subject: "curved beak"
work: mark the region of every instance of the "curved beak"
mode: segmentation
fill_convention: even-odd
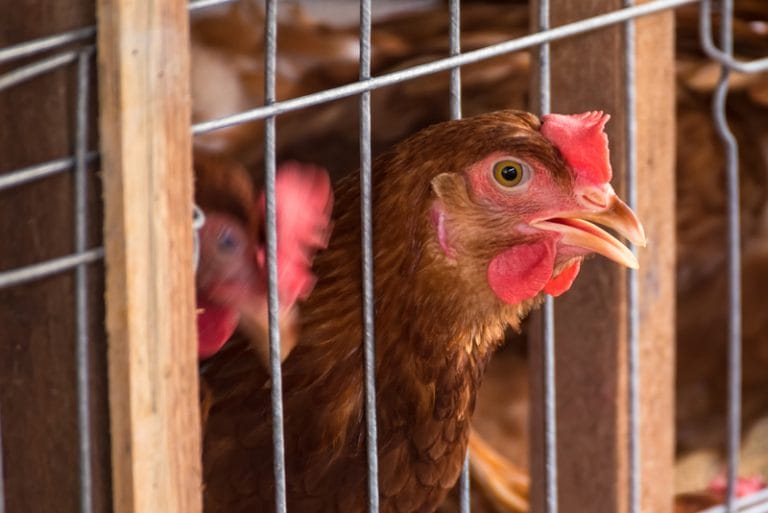
[[[646,239],[642,225],[633,211],[611,190],[601,203],[606,206],[601,207],[593,203],[583,210],[559,213],[552,217],[531,223],[531,226],[542,230],[558,232],[562,235],[560,243],[581,248],[604,256],[627,267],[635,269],[639,267],[638,261],[634,253],[615,237],[597,225],[599,224],[614,231],[634,244],[643,248],[646,244]]]

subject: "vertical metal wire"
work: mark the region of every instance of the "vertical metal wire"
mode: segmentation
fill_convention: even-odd
[[[640,513],[641,506],[640,497],[641,474],[639,428],[640,424],[639,395],[640,391],[639,374],[639,304],[638,275],[636,269],[629,269],[627,273],[628,331],[627,363],[628,367],[628,419],[629,429],[628,446],[629,472],[628,495],[630,513]],[[634,18],[624,22],[625,61],[626,147],[626,191],[630,208],[637,212],[637,148],[636,65],[635,24]],[[624,7],[632,7],[635,0],[624,0]],[[630,243],[630,250],[636,254],[636,247]]]
[[[450,55],[453,56],[459,55],[461,51],[460,40],[460,0],[450,0]],[[458,119],[462,117],[461,106],[461,68],[455,67],[450,70],[450,89],[449,87],[450,99],[451,119]]]
[[[278,283],[275,182],[276,168],[275,141],[275,117],[271,116],[265,119],[264,149],[265,153],[265,186],[266,206],[265,210],[268,278],[268,304],[270,364],[272,383],[271,393],[273,429],[273,467],[275,483],[275,513],[286,513],[286,489],[284,443],[280,332],[279,327],[279,306]],[[265,105],[271,105],[277,100],[275,92],[277,28],[277,0],[267,0],[266,5],[265,30]]]
[[[193,207],[193,256],[194,270],[197,271],[199,265],[200,251],[200,231],[204,225],[206,220],[204,212],[196,203]]]
[[[76,352],[77,374],[79,449],[80,493],[80,513],[92,513],[92,477],[90,432],[89,355],[88,310],[87,295],[88,283],[87,264],[77,265],[75,278],[76,298]],[[87,168],[89,81],[91,51],[84,51],[79,54],[78,61],[75,166],[74,180],[75,198],[75,252],[80,253],[86,250],[87,238],[87,201],[88,197]]]
[[[550,60],[550,42],[544,42],[539,47],[539,111],[541,116],[551,113],[551,83]],[[550,5],[549,0],[539,0],[538,5],[538,32],[549,30],[550,26]]]
[[[469,456],[469,449],[468,447],[462,467],[461,475],[459,485],[460,513],[470,513],[471,509],[470,479]]]
[[[451,56],[459,55],[461,51],[460,38],[460,0],[450,0],[449,9],[449,25],[450,53]],[[450,70],[449,98],[451,119],[459,119],[462,117],[461,94],[461,71],[460,67],[455,67]],[[459,485],[460,513],[470,513],[471,509],[470,496],[470,479],[469,456],[469,448],[467,451],[460,476]]]
[[[729,86],[728,82],[730,70],[724,65],[713,98],[713,115],[718,133],[723,142],[726,156],[726,171],[728,206],[728,272],[729,288],[728,381],[728,438],[727,442],[728,460],[726,512],[731,513],[736,512],[736,502],[735,489],[739,463],[741,416],[741,265],[739,202],[738,147],[737,142],[727,123],[726,104]],[[733,21],[733,0],[722,0],[720,42],[722,51],[729,56],[733,53],[732,25]]]
[[[6,510],[5,505],[5,482],[4,478],[3,457],[3,449],[2,426],[2,416],[0,412],[0,513],[5,513]]]
[[[371,180],[371,127],[370,90],[360,94],[360,172],[362,251],[364,362],[366,424],[368,471],[369,513],[379,513],[379,496],[377,440],[376,390],[375,375],[376,368],[375,355],[374,310],[374,285]],[[364,81],[370,77],[371,39],[371,0],[360,0],[360,69],[359,78]]]
[[[555,355],[555,336],[554,299],[547,294],[543,307],[542,318],[542,330],[544,378],[544,451],[545,473],[544,477],[545,503],[545,513],[558,513],[557,464],[557,435],[556,402]],[[539,48],[539,114],[543,116],[549,113],[551,109],[550,52],[550,43],[542,43]],[[549,0],[539,0],[538,7],[538,30],[542,31],[550,29],[550,5]]]

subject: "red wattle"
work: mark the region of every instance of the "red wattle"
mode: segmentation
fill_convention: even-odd
[[[204,310],[197,315],[198,345],[198,358],[203,359],[208,358],[216,354],[232,335],[237,327],[238,321],[238,316],[235,310],[230,309],[211,304],[202,304],[198,300],[198,307]]]
[[[491,262],[488,268],[487,277],[489,285],[495,294],[504,302],[510,304],[516,304],[536,296],[547,284],[551,280],[555,256],[554,241],[539,241],[532,243],[517,245],[497,255]]]
[[[546,293],[556,297],[564,293],[570,288],[579,272],[581,263],[581,260],[577,260],[563,269],[558,275],[549,280],[543,290]]]

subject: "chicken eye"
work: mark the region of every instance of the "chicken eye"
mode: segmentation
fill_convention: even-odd
[[[236,234],[230,228],[224,228],[218,235],[217,242],[217,246],[220,251],[224,253],[232,253],[239,249],[240,245],[240,241]]]
[[[524,165],[519,162],[511,160],[503,160],[494,164],[493,171],[493,176],[497,183],[503,187],[508,188],[514,187],[520,184],[524,179],[526,170]]]

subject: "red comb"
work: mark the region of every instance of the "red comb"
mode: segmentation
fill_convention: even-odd
[[[744,497],[757,492],[765,488],[768,484],[763,477],[759,475],[748,477],[741,476],[737,477],[735,493],[737,497]],[[724,474],[720,474],[711,481],[708,487],[709,490],[724,497],[727,492],[727,480]]]
[[[330,231],[333,195],[329,177],[324,168],[290,161],[281,165],[277,171],[275,188],[277,209],[278,273],[281,307],[290,307],[299,299],[306,299],[313,287],[316,280],[311,270],[313,257],[317,250],[326,247]],[[259,200],[263,210],[265,199],[263,193]],[[263,254],[256,257],[263,260]]]
[[[541,133],[559,149],[566,161],[573,170],[578,180],[597,185],[604,184],[610,181],[612,174],[609,158],[608,139],[603,130],[610,116],[600,111],[591,111],[586,113],[570,115],[550,114],[542,117]]]

